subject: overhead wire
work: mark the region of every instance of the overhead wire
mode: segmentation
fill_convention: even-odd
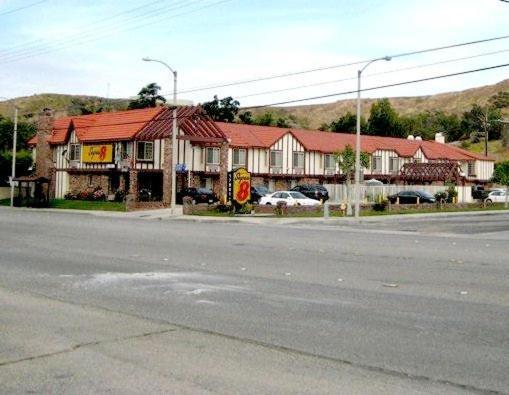
[[[343,68],[363,64],[364,64],[377,58],[370,58],[357,61],[308,69],[285,73],[269,75],[250,79],[240,80],[233,82],[228,82],[205,86],[197,87],[179,91],[179,94],[209,90],[226,87],[235,86],[253,83],[270,80],[295,76],[334,69]],[[484,39],[483,39],[459,43],[436,47],[390,55],[387,55],[392,58],[404,57],[414,55],[427,53],[449,49],[490,42],[501,40],[508,39],[509,35],[503,35]]]
[[[21,11],[35,6],[48,1],[49,0],[39,0],[39,1],[23,6],[19,7],[15,9],[8,10],[3,12],[0,12],[0,17],[6,15],[7,15]]]

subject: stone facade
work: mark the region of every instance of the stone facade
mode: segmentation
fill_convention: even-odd
[[[37,152],[36,159],[36,175],[39,177],[44,177],[50,179],[50,184],[48,185],[50,198],[54,198],[55,192],[55,185],[56,175],[53,160],[53,152],[48,140],[51,136],[52,132],[54,119],[52,110],[46,108],[40,114],[37,127],[37,144],[36,148]]]
[[[172,142],[171,138],[164,138],[163,167],[163,204],[167,206],[171,206],[172,182]]]
[[[69,178],[69,188],[70,192],[76,194],[80,192],[89,192],[95,190],[96,188],[100,188],[106,193],[108,193],[109,187],[109,176],[105,174],[76,174],[70,173]]]

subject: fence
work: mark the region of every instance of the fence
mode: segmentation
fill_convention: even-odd
[[[447,191],[447,186],[425,185],[383,185],[371,186],[361,185],[360,193],[363,200],[367,202],[375,202],[378,196],[386,198],[390,195],[406,190],[422,190],[430,193],[434,195],[438,192]],[[343,202],[347,201],[349,195],[353,197],[354,189],[353,185],[350,186],[350,191],[347,191],[347,187],[346,184],[325,184],[324,187],[329,191],[330,202]],[[470,186],[457,186],[455,187],[458,194],[458,203],[469,203],[473,202]]]

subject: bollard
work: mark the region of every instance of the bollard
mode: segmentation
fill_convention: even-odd
[[[326,202],[323,207],[325,208],[323,208],[324,218],[326,219],[330,218],[330,215],[329,204],[330,203]]]

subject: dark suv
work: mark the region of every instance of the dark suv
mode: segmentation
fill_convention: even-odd
[[[317,184],[302,184],[294,187],[289,190],[296,191],[300,192],[309,198],[317,200],[321,200],[324,202],[329,199],[329,194],[327,190],[323,185]]]
[[[194,188],[185,188],[178,192],[176,196],[176,200],[177,204],[183,204],[183,198],[188,196],[192,198],[193,204],[200,203],[207,203],[209,204],[217,202],[218,200],[217,196],[209,189],[205,188]]]

